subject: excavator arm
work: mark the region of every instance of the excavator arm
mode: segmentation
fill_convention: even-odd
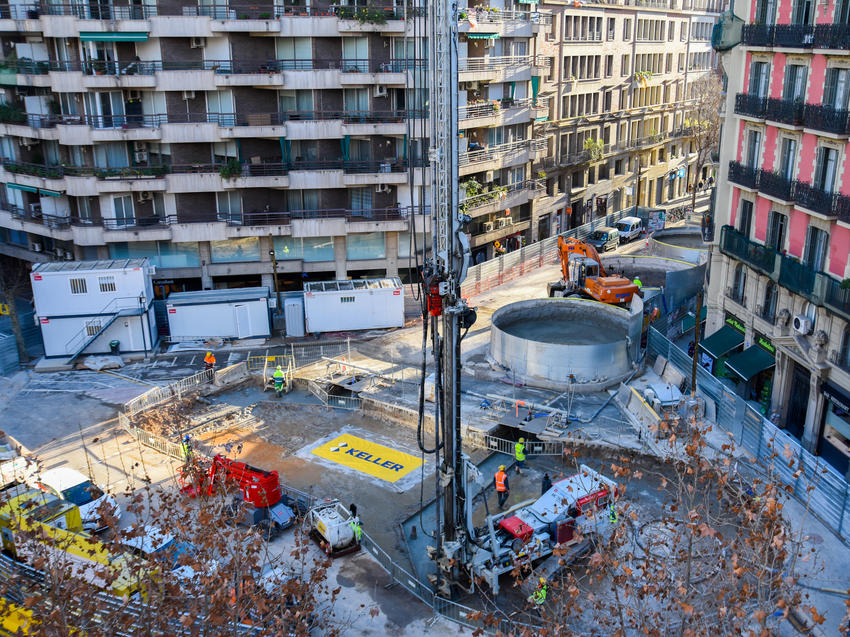
[[[600,257],[594,246],[578,239],[570,237],[566,239],[560,235],[558,238],[558,246],[561,263],[563,279],[568,282],[568,260],[570,254],[576,254],[584,256],[595,261],[599,264],[599,276],[607,276]]]

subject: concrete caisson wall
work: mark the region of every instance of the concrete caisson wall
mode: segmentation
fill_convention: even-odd
[[[708,246],[704,246],[700,229],[682,228],[672,228],[654,232],[649,238],[649,249],[650,255],[685,261],[698,265],[708,260]]]
[[[593,301],[576,299],[536,299],[511,304],[501,308],[493,314],[491,327],[490,356],[493,362],[511,371],[512,377],[528,385],[561,390],[568,388],[573,376],[576,391],[597,391],[621,381],[631,372],[639,344],[629,333],[639,335],[630,324],[642,317],[632,318],[628,310]]]

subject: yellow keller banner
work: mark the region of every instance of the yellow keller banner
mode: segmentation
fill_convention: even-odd
[[[395,482],[415,469],[420,467],[422,463],[421,459],[404,452],[394,449],[348,434],[342,434],[312,450],[312,454],[389,482]]]

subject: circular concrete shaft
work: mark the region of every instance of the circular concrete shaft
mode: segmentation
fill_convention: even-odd
[[[632,371],[632,363],[629,330],[629,311],[607,304],[577,299],[536,299],[510,304],[499,309],[492,316],[490,354],[493,362],[510,371],[510,377],[529,385],[565,391],[573,383],[576,391],[596,391],[620,381]]]
[[[706,261],[708,257],[708,246],[704,243],[700,229],[684,228],[670,228],[654,232],[649,239],[650,255],[686,261],[697,265]]]

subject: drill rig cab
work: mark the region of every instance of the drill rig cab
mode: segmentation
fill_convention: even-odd
[[[573,238],[565,238],[558,236],[558,250],[561,263],[562,279],[548,284],[548,297],[562,297],[577,296],[615,305],[627,305],[638,291],[638,286],[628,279],[617,274],[607,275],[598,253],[594,246],[586,242]]]

